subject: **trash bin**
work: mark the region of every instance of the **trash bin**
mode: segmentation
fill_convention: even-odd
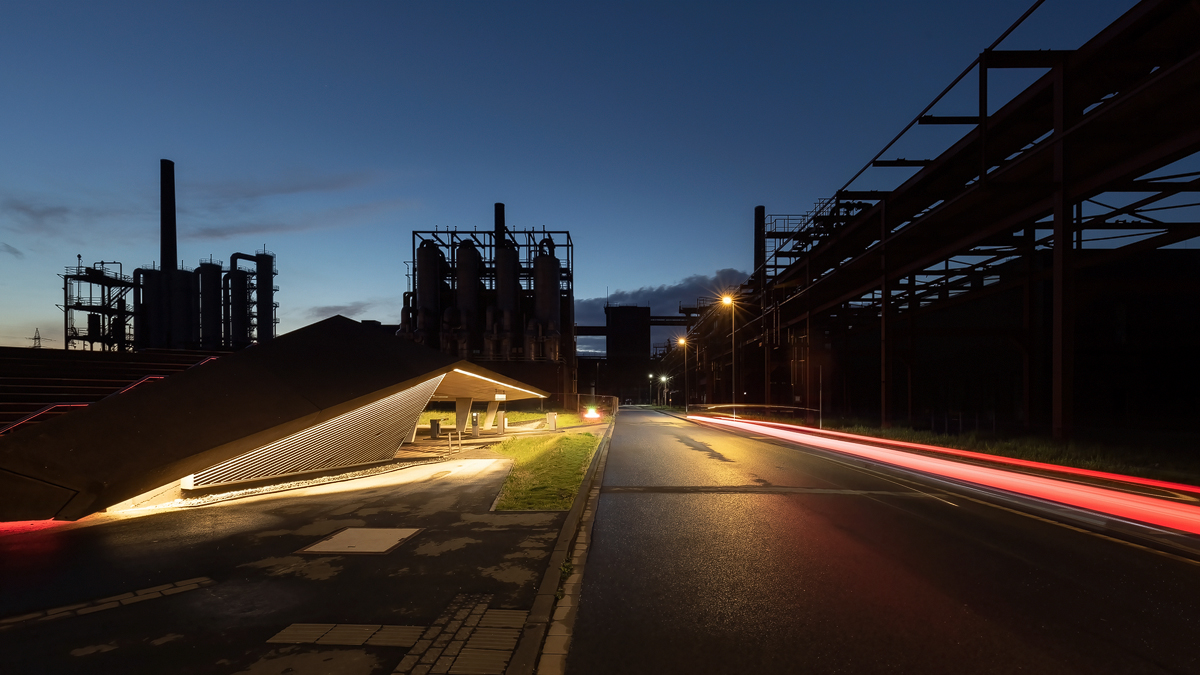
[[[436,440],[440,438],[440,429],[441,419],[430,419],[430,439]]]

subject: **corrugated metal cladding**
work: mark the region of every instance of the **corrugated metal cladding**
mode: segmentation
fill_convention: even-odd
[[[397,449],[417,423],[420,414],[445,376],[441,375],[406,390],[397,393],[221,463],[194,475],[193,486],[199,487],[244,481],[324,469],[346,467],[392,458]]]

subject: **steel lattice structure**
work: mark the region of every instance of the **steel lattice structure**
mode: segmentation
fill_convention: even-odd
[[[1164,247],[1200,236],[1194,195],[1200,188],[1200,63],[1200,7],[1187,0],[1145,0],[1075,51],[1016,51],[988,48],[965,72],[978,76],[979,108],[973,116],[930,116],[931,104],[905,131],[922,124],[962,124],[967,133],[932,160],[876,159],[868,166],[916,168],[910,177],[888,191],[841,190],[804,215],[756,215],[756,269],[738,293],[738,384],[760,402],[812,407],[820,396],[817,368],[825,367],[826,396],[849,407],[870,408],[886,423],[927,413],[933,398],[951,399],[953,394],[921,394],[933,379],[949,382],[921,351],[932,336],[993,340],[992,346],[975,350],[976,359],[1005,350],[1018,394],[992,395],[991,413],[1027,426],[1049,426],[1060,439],[1072,433],[1077,388],[1097,378],[1076,373],[1079,354],[1094,368],[1095,339],[1076,335],[1083,324],[1095,323],[1095,296],[1110,278],[1149,279],[1151,294],[1196,292],[1196,260],[1191,251],[1163,251]],[[729,311],[716,305],[693,334],[700,339],[707,400],[728,399]],[[1016,67],[1044,72],[1033,84],[997,108],[988,98],[988,72]],[[1187,354],[1186,336],[1164,337],[1180,354]]]

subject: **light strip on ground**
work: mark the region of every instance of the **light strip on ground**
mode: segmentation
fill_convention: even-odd
[[[45,520],[25,521],[16,521],[0,522],[0,537],[13,534],[22,534],[70,524],[71,521],[62,521],[50,519]]]
[[[490,382],[504,387],[513,389],[533,395],[539,398],[547,398],[544,395],[506,383],[489,378],[456,368],[454,372]]]
[[[739,429],[944,477],[1077,507],[1100,513],[1200,535],[1200,508],[1137,494],[1126,493],[1095,486],[1072,483],[1049,478],[972,465],[854,442],[827,438],[790,429],[725,418],[688,416],[688,419]]]
[[[1200,486],[1176,483],[1141,477],[1099,471],[1053,464],[957,449],[888,439],[882,439],[836,431],[812,429],[811,432],[870,443],[883,443],[887,445],[970,458],[1011,465],[1128,483],[1200,494]],[[780,428],[802,431],[811,431],[804,426],[755,420],[756,423]]]

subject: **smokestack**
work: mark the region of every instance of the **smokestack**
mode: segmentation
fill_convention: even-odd
[[[160,163],[160,187],[161,205],[160,209],[161,219],[160,236],[161,258],[161,269],[165,271],[176,270],[178,265],[177,249],[174,163],[170,160],[162,159]]]
[[[502,247],[506,241],[505,231],[506,233],[504,203],[495,203],[494,219],[495,227],[494,243],[497,248]]]

